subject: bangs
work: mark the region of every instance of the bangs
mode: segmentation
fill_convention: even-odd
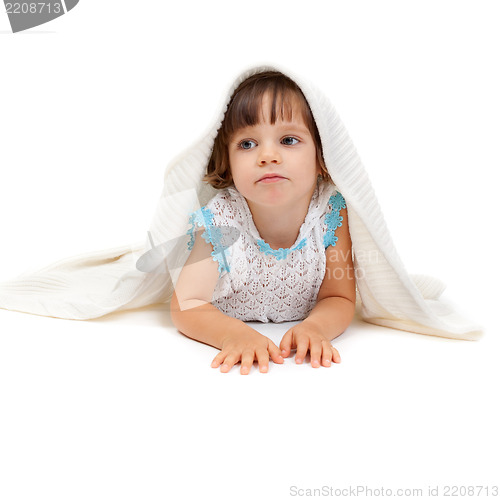
[[[267,115],[270,119],[270,123],[274,125],[277,120],[290,121],[301,118],[306,126],[312,131],[314,122],[306,100],[299,88],[294,88],[285,81],[277,79],[264,79],[255,82],[255,84],[239,90],[234,96],[225,115],[222,133],[226,143],[234,132],[242,128],[256,125],[265,121]],[[268,102],[269,109],[263,110],[263,100],[266,95],[270,96]]]

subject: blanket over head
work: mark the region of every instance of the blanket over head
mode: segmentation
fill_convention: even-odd
[[[56,262],[35,272],[22,274],[14,279],[0,284],[0,308],[59,318],[84,320],[99,317],[109,313],[169,301],[180,270],[188,255],[186,235],[190,212],[203,206],[217,193],[216,189],[202,181],[217,132],[221,124],[230,99],[237,86],[250,75],[269,70],[280,71],[296,82],[308,101],[320,134],[325,163],[332,178],[346,201],[349,227],[352,242],[360,313],[363,320],[375,324],[418,333],[467,340],[478,339],[482,332],[479,326],[464,318],[439,298],[445,287],[439,280],[424,275],[410,276],[396,252],[371,184],[355,148],[329,98],[307,80],[280,66],[267,64],[248,68],[239,74],[227,91],[217,120],[199,140],[170,162],[165,171],[163,191],[145,241],[77,256]]]

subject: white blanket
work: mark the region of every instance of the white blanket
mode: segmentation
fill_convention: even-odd
[[[481,327],[461,316],[439,298],[445,287],[439,280],[426,276],[409,276],[393,244],[373,189],[355,148],[330,100],[307,80],[278,65],[264,65],[249,68],[238,75],[229,88],[221,105],[219,117],[203,137],[168,164],[164,178],[164,188],[147,236],[143,242],[75,256],[55,263],[36,272],[22,275],[8,282],[0,283],[0,308],[59,318],[83,320],[102,316],[111,312],[169,301],[179,271],[187,256],[187,246],[182,238],[188,228],[188,213],[205,204],[217,191],[201,181],[209,158],[215,137],[232,93],[239,83],[251,75],[266,70],[278,70],[290,77],[298,84],[308,101],[320,133],[325,163],[333,180],[346,200],[355,261],[359,310],[362,318],[370,323],[423,334],[470,340],[478,339],[482,333]]]

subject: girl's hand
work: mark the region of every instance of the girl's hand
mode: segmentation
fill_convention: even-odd
[[[220,371],[226,373],[237,363],[241,360],[240,374],[249,374],[255,358],[257,360],[261,374],[267,372],[269,365],[269,355],[275,363],[281,364],[285,362],[277,346],[271,340],[254,330],[250,331],[239,331],[225,338],[222,342],[221,352],[216,356],[212,362],[211,367],[216,368],[222,364]]]
[[[304,321],[289,329],[285,334],[281,340],[280,347],[283,357],[289,357],[292,348],[296,348],[296,353],[295,360],[297,364],[301,364],[306,356],[307,352],[310,350],[311,366],[316,368],[320,366],[320,361],[323,366],[327,367],[331,366],[331,362],[340,363],[341,359],[337,350],[331,345],[331,341],[326,338],[319,327],[311,322]]]

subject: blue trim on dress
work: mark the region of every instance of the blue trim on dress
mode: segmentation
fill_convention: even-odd
[[[343,218],[339,213],[341,209],[346,208],[346,204],[344,199],[340,192],[337,192],[335,196],[334,195],[330,196],[328,203],[331,207],[331,211],[325,215],[325,222],[327,226],[326,234],[324,236],[324,243],[325,249],[329,246],[335,246],[338,238],[335,234],[335,230],[340,226],[342,226],[342,222]]]
[[[295,247],[290,248],[286,248],[272,249],[269,244],[264,241],[263,239],[257,240],[257,243],[260,251],[267,255],[272,255],[278,260],[282,260],[286,258],[291,251],[300,250],[306,245],[307,239],[303,238]]]
[[[189,223],[193,226],[188,230],[187,234],[191,238],[188,242],[188,250],[192,250],[195,239],[194,230],[196,226],[206,228],[202,235],[203,239],[208,243],[211,243],[214,249],[211,253],[213,260],[218,262],[218,270],[220,274],[224,271],[229,272],[230,268],[225,253],[227,249],[222,243],[222,237],[221,228],[214,225],[213,222],[214,216],[210,209],[204,206],[190,214]]]

